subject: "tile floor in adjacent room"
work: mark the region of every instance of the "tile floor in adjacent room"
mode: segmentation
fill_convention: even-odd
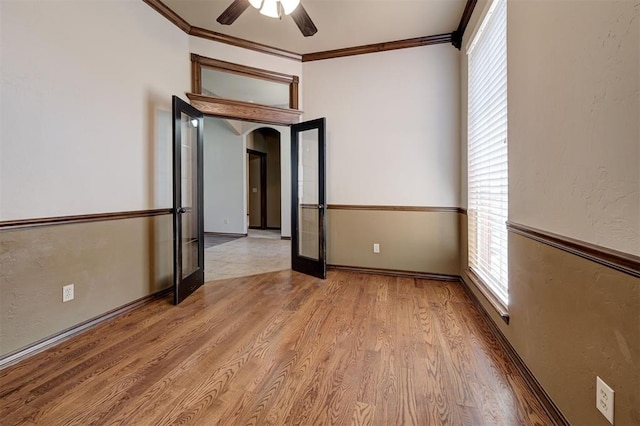
[[[291,265],[291,241],[281,239],[280,231],[262,230],[256,230],[250,229],[247,237],[237,239],[205,249],[205,281],[233,278],[290,269]]]

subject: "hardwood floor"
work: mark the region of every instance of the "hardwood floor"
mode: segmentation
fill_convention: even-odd
[[[77,425],[101,424],[150,425],[181,424],[204,425],[289,425],[306,424],[403,425],[519,425],[552,423],[499,347],[459,284],[335,271],[324,281],[288,271],[208,283],[177,307],[170,304],[170,297],[154,301],[0,372],[0,424],[5,425]]]

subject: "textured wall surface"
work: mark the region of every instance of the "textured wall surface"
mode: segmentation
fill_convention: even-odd
[[[304,63],[305,91],[304,120],[327,117],[327,202],[331,204],[366,205],[458,207],[459,201],[459,53],[449,45],[437,45]],[[330,264],[399,270],[451,274],[458,274],[458,237],[457,214],[331,210],[328,214],[327,256]],[[374,256],[371,245],[376,242],[381,244],[381,253]]]
[[[618,1],[556,2],[516,1],[509,3],[508,20],[508,89],[509,117],[510,220],[636,255],[640,255],[640,3],[636,0]]]
[[[171,95],[182,93],[189,88],[188,36],[143,2],[69,1],[0,1],[1,63],[0,70],[1,110],[0,141],[0,220],[116,212],[171,207],[172,176],[171,159]],[[167,287],[172,282],[172,225],[170,216],[153,217],[0,232],[0,355],[13,351]],[[75,300],[61,304],[62,285],[75,284]]]
[[[141,1],[4,1],[0,2],[1,59],[0,84],[2,109],[0,130],[1,158],[0,195],[0,220],[137,210],[172,206],[165,190],[171,181],[166,159],[170,130],[171,96],[185,92],[189,87],[188,36]]]
[[[637,0],[576,2],[515,0],[508,3],[509,204],[509,219],[521,224],[636,255],[640,254],[640,104],[640,4]],[[570,422],[579,425],[608,425],[607,420],[595,409],[595,379],[598,374],[615,390],[615,424],[640,424],[640,280],[521,236],[509,235],[509,325],[505,324],[480,293],[476,293],[505,335]],[[462,162],[466,164],[466,58],[463,45],[462,64]],[[465,35],[465,45],[470,42],[488,3],[479,0]],[[461,271],[466,270],[466,217],[461,217]]]
[[[437,45],[304,63],[305,89],[304,120],[327,117],[327,201],[331,204],[349,204],[458,207],[459,200],[459,52],[449,45]]]
[[[173,266],[172,229],[172,215],[43,227],[21,230],[0,232],[0,356],[11,352],[128,303],[159,291],[172,285]],[[62,287],[74,283],[75,299],[62,304]]]
[[[328,230],[327,241],[328,263],[332,265],[349,266],[419,272],[459,275],[459,213],[388,211],[341,210],[329,209],[327,218]],[[373,243],[380,243],[380,254],[373,253]]]
[[[577,425],[609,425],[607,421],[594,406],[596,375],[600,377],[615,390],[615,424],[626,425],[640,424],[640,279],[633,277],[527,238],[512,234],[509,239],[510,273],[509,306],[510,324],[506,324],[499,318],[492,307],[485,302],[486,309],[544,388],[570,422]],[[484,300],[477,290],[478,299]]]

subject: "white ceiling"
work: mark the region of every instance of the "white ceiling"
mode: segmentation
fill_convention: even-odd
[[[215,20],[232,2],[232,0],[164,0],[162,1],[191,25],[302,54],[405,39],[453,32],[457,27],[466,4],[466,0],[301,0],[304,7],[318,28],[318,32],[313,37],[304,37],[290,16],[285,16],[280,20],[264,16],[251,6],[230,26],[220,24]]]

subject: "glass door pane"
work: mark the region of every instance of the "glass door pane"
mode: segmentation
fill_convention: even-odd
[[[305,131],[299,133],[298,164],[298,214],[300,222],[297,230],[298,236],[298,248],[300,256],[315,260],[319,260],[319,240],[318,236],[319,228],[319,208],[318,185],[318,128]]]
[[[198,256],[199,235],[198,234],[198,219],[197,214],[198,210],[197,183],[198,148],[197,144],[198,128],[197,129],[198,121],[183,112],[181,115],[181,188],[182,200],[181,204],[184,211],[181,216],[182,234],[181,242],[182,246],[182,278],[188,277],[200,267]]]

